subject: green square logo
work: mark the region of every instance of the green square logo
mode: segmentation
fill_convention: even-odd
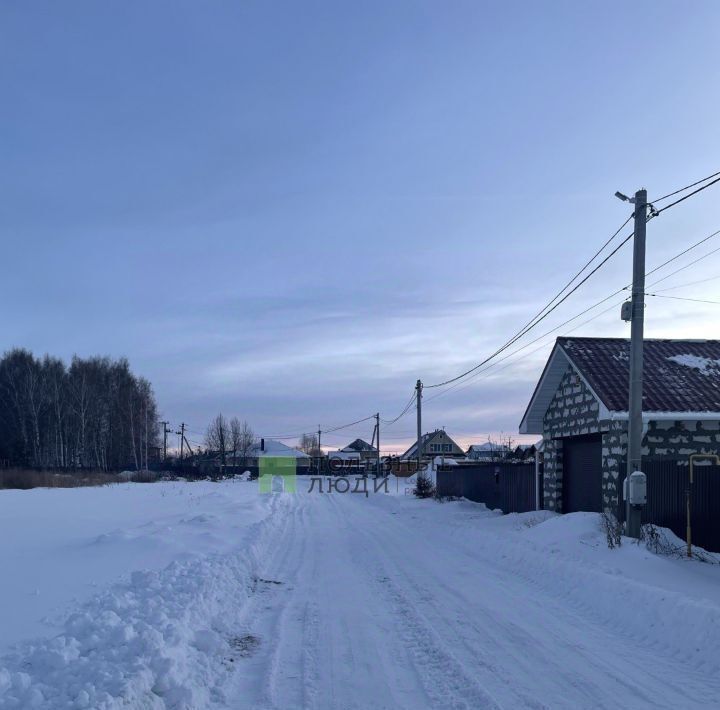
[[[290,456],[283,457],[275,456],[263,456],[259,458],[259,491],[261,494],[270,493],[296,493],[296,461],[294,457]]]

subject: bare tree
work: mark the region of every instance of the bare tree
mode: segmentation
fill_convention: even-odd
[[[26,350],[13,350],[0,358],[0,458],[21,466],[93,467],[103,470],[120,470],[133,461],[138,468],[143,465],[142,454],[157,443],[157,408],[151,386],[147,381],[133,375],[126,360],[112,361],[108,358],[97,357],[86,359],[74,358],[69,368],[60,360],[47,356],[40,361]]]
[[[208,427],[205,442],[208,449],[218,453],[220,457],[221,473],[223,473],[226,465],[227,454],[230,450],[231,431],[227,421],[221,413],[216,416]]]
[[[244,467],[249,453],[254,443],[254,433],[247,421],[240,422],[237,417],[233,417],[230,422],[230,447],[233,457],[233,468],[235,466],[239,457]]]
[[[313,457],[318,457],[320,454],[319,444],[317,435],[313,434],[303,434],[299,441],[298,448],[305,453]]]
[[[491,461],[494,463],[500,463],[505,461],[512,457],[515,445],[513,438],[509,435],[505,435],[501,433],[499,439],[493,439],[488,436],[488,442],[491,446]]]

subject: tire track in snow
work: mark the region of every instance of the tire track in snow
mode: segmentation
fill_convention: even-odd
[[[306,561],[306,536],[300,532],[301,526],[297,522],[304,517],[305,511],[301,496],[288,497],[277,495],[288,503],[288,511],[269,545],[272,552],[258,568],[256,589],[243,612],[243,624],[237,633],[252,635],[260,639],[260,646],[252,658],[244,659],[236,664],[232,676],[225,681],[222,696],[224,700],[223,707],[283,708],[290,707],[301,707],[297,692],[302,690],[302,683],[285,685],[280,692],[278,686],[286,668],[292,668],[292,663],[282,664],[280,658],[281,649],[286,642],[285,635],[288,624],[290,602],[294,594],[298,572]],[[294,701],[287,701],[283,693],[293,695]]]
[[[414,666],[415,675],[422,687],[428,702],[427,707],[461,709],[497,708],[501,707],[489,692],[472,676],[430,625],[425,622],[416,602],[390,576],[398,570],[388,568],[387,545],[378,544],[367,536],[366,520],[353,526],[350,521],[353,517],[346,508],[357,504],[356,503],[338,504],[337,513],[345,526],[351,527],[353,544],[350,557],[363,571],[365,576],[371,583],[377,598],[383,604],[389,605],[394,621],[394,635],[401,640]]]
[[[402,595],[423,598],[421,610],[429,626],[437,630],[447,629],[445,635],[455,648],[463,644],[467,655],[480,660],[480,671],[485,673],[488,687],[498,687],[498,695],[516,695],[510,707],[543,707],[529,693],[543,691],[538,684],[546,674],[555,690],[561,684],[568,691],[552,707],[616,707],[619,689],[623,688],[633,707],[717,707],[717,684],[688,667],[682,668],[673,660],[649,652],[639,656],[633,641],[608,631],[607,627],[562,604],[557,598],[541,595],[542,605],[534,596],[530,579],[518,578],[525,570],[509,570],[462,550],[451,539],[425,540],[424,555],[404,555],[385,543],[376,530],[382,524],[383,535],[393,540],[403,540],[423,533],[374,505],[377,524],[364,527],[379,549],[385,547],[394,575],[413,592]],[[480,572],[475,597],[459,590],[467,589],[470,575]],[[487,654],[488,648],[494,648],[499,663],[490,665],[481,661]],[[525,674],[531,681],[525,691],[517,687],[517,682]],[[452,567],[444,564],[448,547],[453,548]],[[495,590],[488,606],[484,606],[483,597],[488,589]],[[503,599],[521,600],[516,609],[508,608]],[[690,686],[669,681],[682,676]],[[450,611],[461,608],[464,612],[456,617]],[[643,668],[641,673],[629,673],[629,668]],[[587,673],[575,674],[584,664]],[[525,616],[532,623],[522,623]]]

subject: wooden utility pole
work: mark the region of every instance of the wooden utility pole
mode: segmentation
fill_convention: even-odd
[[[148,415],[147,400],[145,403],[145,432],[144,443],[145,465],[145,470],[149,470],[148,453]]]
[[[380,442],[380,417],[379,412],[375,414],[376,424],[376,437],[377,457],[376,472],[376,476],[381,476],[381,465]]]
[[[176,432],[180,437],[180,466],[182,471],[184,451],[185,435],[185,424],[181,422],[181,431]]]
[[[167,436],[170,431],[169,426],[169,421],[164,420],[159,422],[163,425],[163,461],[167,461]]]
[[[322,457],[321,442],[321,433],[322,435],[321,429],[319,424],[318,435],[318,457],[317,459],[318,475],[321,475],[321,461]]]
[[[417,421],[417,451],[418,473],[420,472],[422,463],[422,408],[421,404],[422,398],[422,383],[420,379],[418,379],[416,385],[416,399]]]
[[[642,442],[643,423],[642,418],[644,315],[646,236],[647,208],[647,191],[643,189],[636,191],[633,201],[635,206],[634,223],[633,277],[631,311],[631,327],[629,393],[627,465],[626,475],[628,483],[632,472],[641,470]],[[629,494],[626,501],[627,535],[639,539],[641,528],[641,513],[639,507],[631,505]]]

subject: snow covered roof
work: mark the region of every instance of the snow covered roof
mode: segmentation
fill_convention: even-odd
[[[278,457],[294,457],[298,459],[308,459],[312,458],[308,454],[288,446],[278,441],[270,439],[264,439],[264,452],[261,448],[261,444],[259,441],[254,443],[248,454],[249,457],[273,456]]]
[[[332,451],[328,453],[328,457],[332,459],[347,460],[360,460],[360,453],[356,451],[337,450],[339,451]]]
[[[492,442],[487,442],[482,444],[476,444],[470,445],[468,451],[477,452],[489,452],[508,451],[509,447],[503,444],[496,443]]]
[[[648,414],[678,414],[677,418],[701,414],[720,415],[720,340],[681,340],[645,339],[644,344],[644,366],[643,411]],[[569,364],[573,367],[599,402],[606,415],[627,413],[629,382],[629,340],[614,338],[576,338],[560,337],[557,341],[521,423],[520,433],[542,433],[542,419]]]

